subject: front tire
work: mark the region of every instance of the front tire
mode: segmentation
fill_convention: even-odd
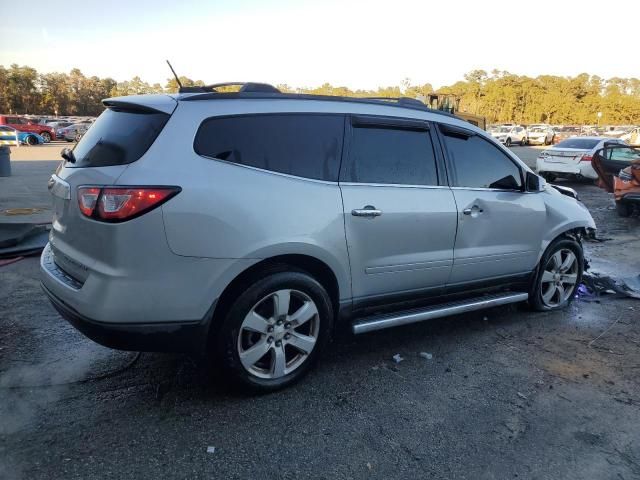
[[[557,176],[555,174],[548,172],[541,172],[540,175],[549,183],[551,183],[556,180]]]
[[[37,145],[38,143],[38,142],[37,138],[31,135],[26,138],[26,143],[31,146]]]
[[[40,135],[43,139],[45,143],[49,143],[51,140],[51,135],[47,132],[42,132]]]
[[[505,144],[507,147],[511,147],[512,143],[512,142],[511,138],[507,138],[505,142]]]
[[[285,271],[271,274],[255,282],[240,295],[231,306],[219,332],[217,353],[227,374],[242,388],[265,393],[287,387],[298,381],[310,371],[327,342],[333,325],[333,308],[331,300],[323,286],[307,273],[295,271]]]
[[[531,287],[529,298],[529,303],[534,310],[541,311],[548,311],[562,309],[572,302],[582,277],[584,266],[583,250],[581,244],[574,239],[563,237],[552,242],[543,255]]]

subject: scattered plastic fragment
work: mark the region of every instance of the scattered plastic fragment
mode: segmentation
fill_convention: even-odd
[[[393,357],[393,361],[394,359],[395,363],[399,363],[403,361],[404,359],[400,354],[395,354]]]
[[[517,392],[517,395],[521,398],[526,400],[528,397],[520,392]]]
[[[207,453],[215,453],[215,447],[213,446],[208,446],[207,449]]]
[[[483,319],[483,321],[488,321],[488,317],[486,316],[484,316]]]
[[[421,357],[428,360],[431,360],[433,357],[431,353],[424,352],[420,352],[419,355]]]
[[[589,302],[599,302],[605,294],[610,298],[631,298],[640,299],[640,274],[634,277],[620,278],[614,278],[610,276],[592,271],[583,273],[582,282],[577,291],[576,296],[581,300]]]

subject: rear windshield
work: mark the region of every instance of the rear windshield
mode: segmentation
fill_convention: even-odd
[[[555,148],[569,148],[589,150],[594,148],[601,140],[593,139],[575,138],[571,138],[566,140],[562,141],[555,145]]]
[[[145,153],[155,140],[169,119],[170,115],[155,111],[141,111],[106,109],[84,135],[73,151],[76,160],[75,164],[67,163],[66,167],[97,167],[129,164],[137,160]],[[89,124],[82,124],[78,126],[86,128]]]

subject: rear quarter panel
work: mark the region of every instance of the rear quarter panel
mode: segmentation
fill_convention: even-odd
[[[176,255],[191,257],[246,260],[259,260],[285,254],[299,254],[312,256],[326,263],[333,271],[338,281],[341,299],[349,298],[351,291],[349,265],[344,229],[342,200],[338,184],[300,178],[232,164],[199,156],[194,152],[193,145],[195,134],[202,120],[207,117],[202,115],[203,102],[182,103],[174,113],[160,136],[145,155],[138,161],[130,164],[118,180],[118,184],[176,185],[182,187],[182,192],[161,207],[169,246]]]

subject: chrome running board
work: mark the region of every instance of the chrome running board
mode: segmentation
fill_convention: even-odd
[[[423,308],[410,310],[389,314],[380,315],[362,318],[355,321],[352,326],[352,330],[354,334],[360,334],[392,327],[458,314],[513,303],[524,301],[528,299],[528,294],[521,292],[510,292],[499,294],[487,295],[470,299],[431,306]]]

